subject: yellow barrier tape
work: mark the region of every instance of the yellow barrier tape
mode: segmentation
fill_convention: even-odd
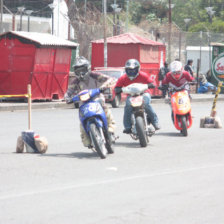
[[[27,97],[31,97],[31,94],[23,94],[19,95],[0,95],[0,97],[23,97],[23,96]]]

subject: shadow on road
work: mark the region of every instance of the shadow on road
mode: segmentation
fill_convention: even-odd
[[[128,142],[117,142],[115,143],[115,147],[118,146],[128,148],[142,148],[139,143],[140,142],[135,141],[137,142],[130,142],[132,143]]]
[[[48,154],[50,153],[44,154],[40,154],[40,156],[49,157],[59,157],[70,158],[85,159],[99,159],[99,155],[98,157],[97,153],[91,152],[73,152],[75,153],[60,154],[61,153],[57,154],[56,153],[52,154]]]
[[[182,136],[179,131],[179,133],[177,132],[159,132],[161,133],[156,133],[156,135],[162,136],[166,136],[173,137]]]

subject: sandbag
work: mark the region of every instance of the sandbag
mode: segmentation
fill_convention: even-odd
[[[26,131],[23,131],[21,137],[20,135],[17,139],[16,152],[19,153],[23,153],[25,148],[27,153],[44,153],[47,151],[48,147],[48,142],[46,138],[47,137],[42,137],[30,130]]]
[[[23,153],[24,149],[24,142],[22,138],[22,136],[20,136],[17,138],[16,153]]]
[[[22,138],[25,144],[26,150],[26,152],[31,153],[38,153],[38,150],[36,146],[35,147],[34,136],[36,135],[34,131],[30,130],[26,130],[28,131],[23,131],[22,134]]]
[[[46,138],[47,137],[41,137],[38,135],[36,136],[34,136],[34,140],[36,148],[37,148],[39,153],[45,153],[47,151],[48,147],[48,142]]]

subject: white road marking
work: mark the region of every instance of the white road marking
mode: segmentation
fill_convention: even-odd
[[[106,169],[108,170],[117,171],[118,170],[117,167],[107,167]]]
[[[184,173],[201,170],[206,169],[210,169],[215,168],[224,167],[224,164],[216,164],[218,165],[209,166],[197,167],[186,169],[170,171],[167,171],[159,173],[149,174],[139,175],[127,177],[120,178],[108,180],[100,181],[92,183],[78,184],[74,185],[64,186],[52,188],[41,190],[32,191],[28,192],[24,192],[16,194],[4,195],[0,196],[0,200],[4,200],[18,198],[26,196],[30,196],[34,195],[50,193],[60,191],[75,189],[86,187],[90,187],[98,185],[115,183],[118,182],[130,181],[135,179],[150,178],[156,177],[159,176],[172,175],[177,174]]]

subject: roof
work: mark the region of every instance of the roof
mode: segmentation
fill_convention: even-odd
[[[157,46],[163,46],[164,44],[149,39],[138,35],[137,34],[129,33],[119,35],[110,37],[107,38],[107,43],[116,44],[131,44],[129,43],[136,44],[152,45]],[[101,39],[97,40],[91,42],[93,43],[103,43],[104,41],[104,39]]]
[[[209,44],[212,46],[222,46],[223,48],[224,44],[224,43],[212,42]]]
[[[20,31],[11,31],[4,33],[0,34],[0,38],[4,37],[5,36],[10,37],[14,36],[19,38],[17,39],[22,39],[27,41],[28,43],[32,43],[36,45],[43,46],[51,46],[51,47],[55,46],[71,48],[75,48],[79,45],[78,44],[68,40],[63,39],[47,33],[28,32]]]

